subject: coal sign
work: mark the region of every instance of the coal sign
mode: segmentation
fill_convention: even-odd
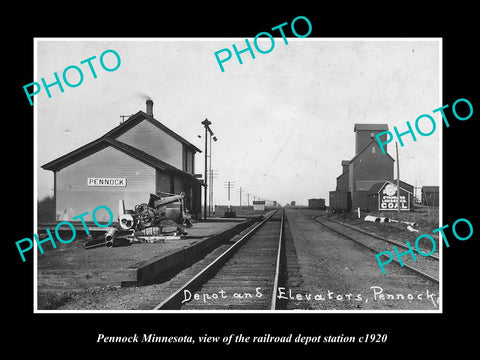
[[[387,180],[380,189],[378,193],[378,209],[381,211],[398,210],[398,193],[396,185],[388,181]],[[410,211],[410,197],[411,193],[404,189],[400,187],[400,211]]]

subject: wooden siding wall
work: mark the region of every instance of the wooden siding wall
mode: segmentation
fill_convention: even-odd
[[[183,158],[182,170],[191,174],[194,174],[194,155],[193,151],[189,150],[187,146],[183,145],[183,149],[182,160]]]
[[[85,212],[89,213],[84,220],[90,220],[93,209],[101,205],[106,205],[113,211],[114,221],[117,221],[119,200],[124,199],[126,209],[132,209],[136,204],[148,202],[150,193],[155,193],[155,169],[135,159],[112,147],[108,147],[64,168],[56,173],[56,212],[57,220],[69,220]],[[127,178],[127,187],[97,187],[87,186],[87,181],[89,177]],[[95,216],[99,222],[106,222],[110,219],[108,213],[100,209]]]
[[[192,203],[190,211],[198,217],[200,217],[202,213],[202,208],[201,197],[202,197],[201,193],[202,187],[198,185],[192,187],[192,194],[191,201]]]
[[[192,151],[188,150],[186,150],[186,161],[187,159],[186,167],[185,171],[191,174],[194,174],[194,170],[193,163],[194,155]]]
[[[337,183],[336,190],[339,191],[339,190],[348,191],[349,189],[349,172],[347,171],[343,173],[338,177],[337,178]]]
[[[172,193],[173,192],[171,188],[171,176],[167,173],[163,171],[157,169],[156,174],[156,192]]]
[[[381,179],[388,180],[393,179],[394,164],[391,158],[382,154],[378,146],[372,144],[370,148],[365,150],[363,153],[356,158],[350,169],[351,171],[353,167],[353,177],[352,179],[354,183],[358,180],[372,180]],[[372,154],[371,147],[375,147],[375,152]],[[358,190],[354,188],[353,191]]]
[[[376,130],[360,130],[356,132],[355,143],[355,154],[358,154],[371,140],[371,134],[373,133],[375,137],[375,135],[384,131]],[[383,134],[380,138],[382,142],[386,142],[387,136],[387,134]],[[388,152],[388,145],[386,144],[383,146],[385,151]]]
[[[179,194],[183,191],[185,192],[186,191],[186,187],[184,184],[184,182],[180,177],[176,176],[174,178],[174,193]]]
[[[375,180],[375,182],[379,182],[383,180],[388,180],[393,179],[394,171],[394,162],[390,157],[381,153],[381,151],[376,143],[374,143],[357,157],[349,166],[350,180],[349,188],[352,193],[352,204],[353,208],[359,206],[363,209],[365,209],[367,205],[366,193],[364,194],[356,188],[357,181],[362,180]],[[376,150],[372,151],[372,146]]]
[[[144,120],[121,135],[116,139],[123,142],[147,153],[179,169],[183,169],[183,144],[158,128],[146,120]]]

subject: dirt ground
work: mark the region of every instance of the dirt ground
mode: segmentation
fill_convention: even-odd
[[[399,267],[391,267],[386,275],[382,275],[374,255],[357,244],[327,232],[320,225],[308,219],[309,215],[326,216],[325,211],[300,210],[288,209],[290,226],[295,234],[294,243],[305,286],[304,296],[299,303],[300,308],[309,308],[317,310],[384,310],[388,311],[405,310],[438,310],[439,287]],[[124,288],[110,285],[78,291],[38,291],[38,308],[47,310],[51,309],[63,311],[76,310],[128,310],[151,309],[151,305],[168,296],[173,288],[185,281],[216,255],[212,254],[190,268],[184,270],[173,278],[161,284],[138,287]],[[362,228],[368,231],[403,242],[408,239],[415,239],[418,233],[411,233],[399,224],[364,223],[363,219],[357,220],[354,213],[345,218],[340,214],[336,214],[334,218]],[[434,216],[424,217],[430,221],[419,221],[424,214],[418,213],[420,231],[431,233],[431,229],[438,228]],[[287,288],[284,296],[297,296],[289,293]],[[63,249],[56,249],[52,254]],[[79,243],[71,246],[82,246]],[[301,306],[304,300],[305,306]]]
[[[228,243],[221,245],[192,266],[181,271],[173,277],[159,284],[135,287],[124,287],[108,285],[76,291],[69,290],[63,291],[38,291],[38,309],[43,310],[76,311],[108,311],[141,310],[139,311],[151,310],[170,295],[180,286],[184,284],[222,253],[232,244]],[[249,230],[249,227],[231,240],[234,241],[240,236]]]
[[[157,243],[149,243],[133,244],[126,246],[109,248],[102,246],[89,249],[83,247],[88,240],[86,236],[80,236],[69,244],[57,242],[57,248],[53,249],[50,242],[44,244],[44,254],[37,253],[37,267],[38,271],[37,282],[38,310],[58,309],[75,301],[79,302],[72,308],[81,309],[98,309],[93,305],[88,305],[89,301],[95,305],[95,300],[88,299],[99,298],[99,308],[105,308],[102,304],[106,304],[104,297],[111,298],[110,303],[115,303],[114,299],[119,293],[126,294],[144,290],[140,288],[122,289],[118,281],[110,280],[119,276],[120,272],[132,265],[159,255],[188,246],[234,226],[240,222],[222,221],[215,222],[195,223],[193,228],[189,229],[188,234],[179,240],[167,240]],[[117,309],[125,309],[121,303],[116,302],[118,306]]]
[[[374,254],[361,246],[345,238],[327,230],[319,224],[312,221],[309,216],[322,216],[319,211],[287,209],[287,215],[294,239],[294,243],[307,294],[311,294],[311,299],[304,299],[312,309],[331,310],[439,310],[438,304],[439,286],[418,276],[399,266],[391,266],[386,275],[382,275]],[[382,235],[388,234],[394,239],[404,242],[405,230],[396,227],[396,223],[392,228],[383,224],[373,223],[362,227]],[[348,223],[348,219],[341,219]]]

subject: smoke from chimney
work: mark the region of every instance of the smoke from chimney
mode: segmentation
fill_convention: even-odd
[[[146,111],[147,115],[149,115],[153,117],[153,101],[149,99],[149,100],[146,101]]]

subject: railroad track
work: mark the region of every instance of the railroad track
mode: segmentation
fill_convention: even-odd
[[[285,220],[283,210],[278,210],[271,213],[196,275],[175,291],[165,300],[153,309],[158,310],[276,310],[280,305],[276,296],[277,289],[285,274],[284,225]]]
[[[343,224],[333,220],[312,216],[311,219],[329,229],[367,248],[377,254],[383,251],[393,251],[393,245],[407,249],[409,248],[404,244],[377,236],[355,228],[349,225]],[[438,276],[439,272],[439,258],[433,254],[430,256],[425,257],[417,254],[415,262],[410,255],[405,255],[402,259],[404,267],[429,280],[438,284],[439,282]],[[393,256],[393,261],[400,265],[399,261]]]

